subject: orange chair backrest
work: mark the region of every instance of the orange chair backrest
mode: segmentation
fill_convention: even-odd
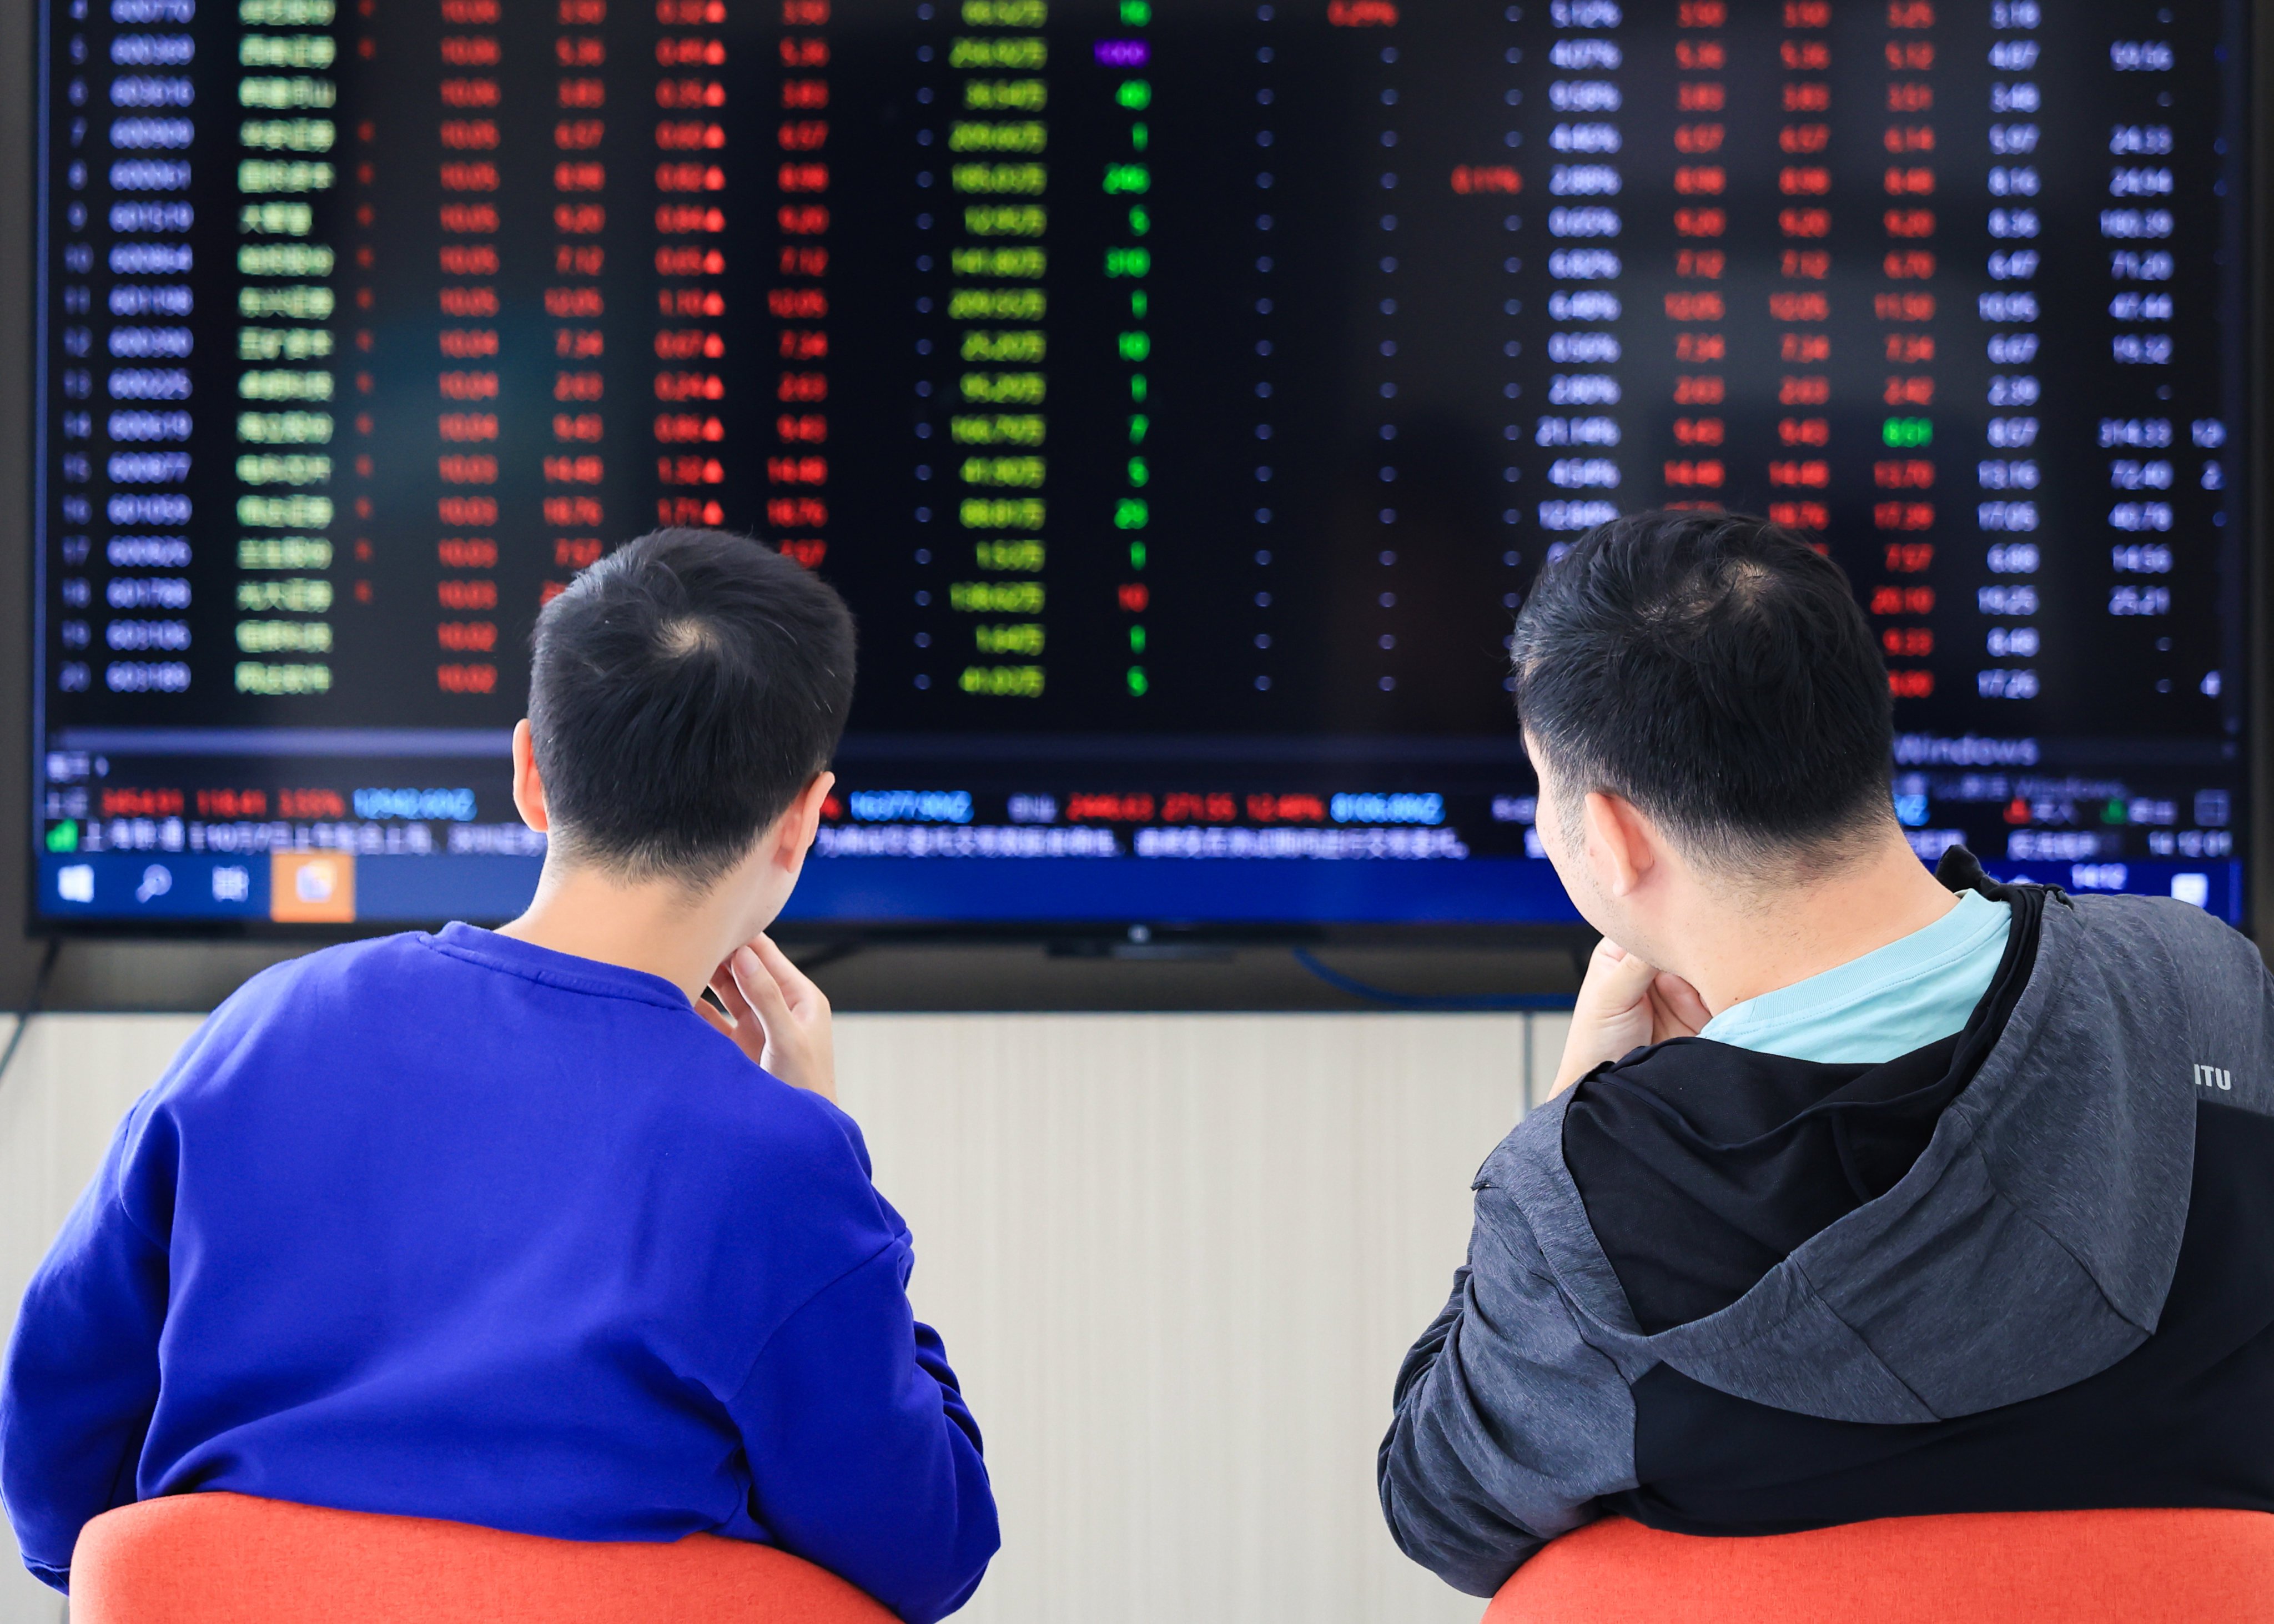
[[[1624,1518],[1608,1518],[1553,1542],[1504,1585],[1486,1613],[1485,1624],[2215,1624],[2274,1618],[2274,1515],[2252,1511],[2149,1509],[1964,1515],[1887,1519],[1802,1533],[1756,1538],[1701,1538],[1652,1530]]]
[[[886,1609],[844,1580],[773,1548],[701,1534],[672,1544],[587,1543],[510,1533],[448,1522],[312,1507],[220,1492],[156,1498],[104,1514],[83,1528],[74,1552],[71,1609],[73,1624],[896,1624]]]

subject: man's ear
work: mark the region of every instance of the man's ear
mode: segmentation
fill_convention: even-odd
[[[1660,860],[1659,834],[1650,819],[1624,797],[1601,791],[1588,792],[1582,807],[1582,823],[1588,856],[1607,894],[1624,898],[1639,889]]]
[[[533,749],[533,732],[530,720],[523,718],[516,724],[512,739],[513,771],[513,797],[517,811],[528,827],[539,833],[549,831],[549,816],[544,786]]]
[[[836,781],[833,772],[825,771],[817,774],[786,810],[779,822],[774,859],[784,867],[794,869],[799,867],[815,840],[825,802]]]

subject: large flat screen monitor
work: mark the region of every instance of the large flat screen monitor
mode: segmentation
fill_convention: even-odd
[[[2179,897],[2241,917],[2251,549],[2245,531],[2247,59],[2244,7],[2199,0],[45,0],[39,43],[34,896],[42,926],[235,928],[501,918],[529,894],[540,856],[508,800],[508,748],[538,605],[610,545],[660,522],[732,527],[781,547],[841,586],[862,620],[862,692],[797,919],[883,927],[1532,925],[1574,918],[1540,851],[1502,663],[1511,617],[1544,560],[1615,512],[1671,502],[1766,511],[1828,545],[1883,637],[1899,720],[1891,793],[1923,856],[1964,840],[1999,874]]]

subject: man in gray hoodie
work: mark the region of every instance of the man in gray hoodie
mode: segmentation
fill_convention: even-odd
[[[1403,1550],[1463,1590],[1489,1595],[1547,1540],[1608,1513],[1689,1534],[1760,1535],[1909,1514],[2116,1507],[2274,1507],[2274,1013],[2267,971],[2250,942],[2187,903],[1993,883],[1962,849],[1931,876],[1909,850],[1889,805],[1890,700],[1877,644],[1840,571],[1796,538],[1758,519],[1660,512],[1606,525],[1544,571],[1514,639],[1517,705],[1540,785],[1537,831],[1577,908],[1605,938],[1589,966],[1553,1099],[1521,1123],[1477,1174],[1474,1235],[1449,1303],[1404,1361],[1378,1473],[1385,1513]]]

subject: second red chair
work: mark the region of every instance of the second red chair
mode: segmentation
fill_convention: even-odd
[[[1489,1606],[1483,1624],[2237,1624],[2274,1617],[2274,1515],[2228,1510],[2097,1510],[1931,1516],[1883,1520],[1801,1533],[1757,1538],[1702,1538],[1656,1531],[1623,1518],[1605,1519],[1555,1541],[1517,1573]]]

